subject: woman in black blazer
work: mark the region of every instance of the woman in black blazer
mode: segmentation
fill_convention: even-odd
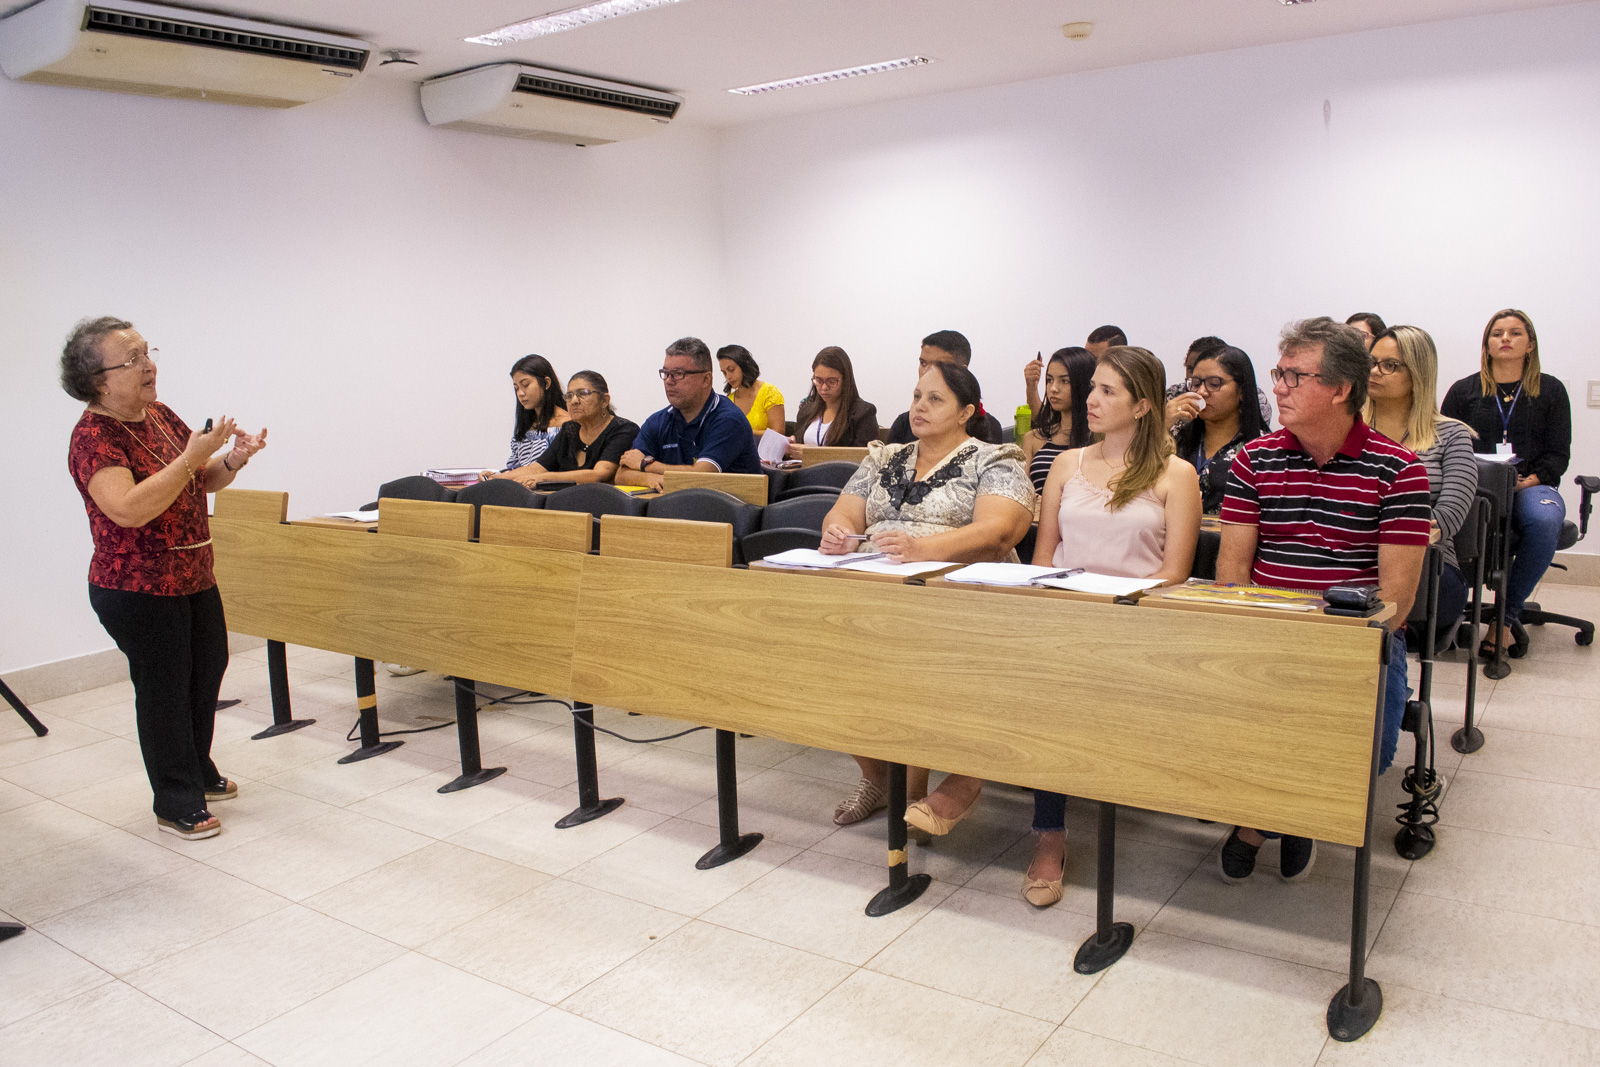
[[[789,451],[791,457],[800,458],[806,445],[837,447],[863,447],[879,438],[875,406],[859,398],[850,357],[842,348],[831,346],[821,350],[814,359],[810,393],[801,404],[796,417],[795,431]]]
[[[1512,516],[1516,547],[1507,579],[1506,617],[1512,632],[1510,642],[1491,625],[1479,654],[1491,659],[1496,643],[1510,645],[1513,658],[1525,653],[1528,640],[1520,622],[1522,608],[1552,561],[1567,512],[1558,486],[1571,458],[1571,412],[1567,392],[1559,379],[1541,373],[1537,337],[1529,316],[1517,309],[1505,309],[1492,316],[1483,333],[1481,371],[1453,383],[1440,407],[1445,416],[1464,422],[1476,431],[1475,452],[1513,457],[1518,475]]]

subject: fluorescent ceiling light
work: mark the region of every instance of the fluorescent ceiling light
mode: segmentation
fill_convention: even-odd
[[[681,0],[603,0],[561,10],[496,29],[487,33],[464,39],[469,43],[498,46],[575,29],[592,23],[648,10],[665,5],[677,3]]]
[[[932,63],[931,59],[920,56],[910,56],[888,61],[808,75],[777,81],[730,89],[727,92],[742,95],[755,95],[768,92],[814,85],[866,75],[882,73]]]

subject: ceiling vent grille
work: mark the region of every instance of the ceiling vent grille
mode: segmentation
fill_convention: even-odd
[[[365,51],[255,33],[244,32],[196,23],[134,14],[96,7],[88,7],[83,26],[84,30],[148,39],[178,42],[252,54],[299,60],[324,66],[357,71],[364,69],[369,53]]]
[[[525,73],[518,76],[514,92],[582,102],[651,116],[666,120],[673,118],[681,105],[680,101],[659,99],[591,86],[560,81],[545,77]]]

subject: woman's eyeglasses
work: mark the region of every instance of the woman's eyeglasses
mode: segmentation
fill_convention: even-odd
[[[811,382],[813,386],[820,389],[837,387],[842,384],[842,378],[838,377],[832,377],[828,378],[813,376]]]
[[[159,349],[151,348],[146,353],[138,353],[123,363],[102,367],[93,373],[98,374],[129,367],[148,365],[155,365],[159,358]]]
[[[564,399],[569,402],[580,399],[586,399],[592,396],[598,395],[598,391],[593,389],[580,389],[567,391],[564,395]]]
[[[1217,376],[1209,376],[1207,377],[1192,377],[1186,380],[1185,385],[1186,391],[1198,392],[1203,389],[1211,393],[1219,392],[1234,379]]]
[[[1372,360],[1372,372],[1379,376],[1388,376],[1404,369],[1404,365],[1400,361],[1391,359]]]

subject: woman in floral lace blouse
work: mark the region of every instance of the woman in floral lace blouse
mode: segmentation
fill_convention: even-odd
[[[868,454],[823,522],[822,552],[833,555],[861,549],[884,552],[895,562],[929,560],[966,563],[1015,560],[1014,548],[1030,527],[1035,495],[1017,446],[988,444],[971,438],[972,429],[982,420],[979,385],[971,372],[956,363],[931,364],[915,389],[909,420],[917,441],[904,445],[870,444]],[[883,761],[855,756],[863,776],[854,792],[837,806],[833,819],[839,826],[858,822],[886,805],[888,766]],[[908,797],[918,800],[927,793],[928,769],[908,768]]]

